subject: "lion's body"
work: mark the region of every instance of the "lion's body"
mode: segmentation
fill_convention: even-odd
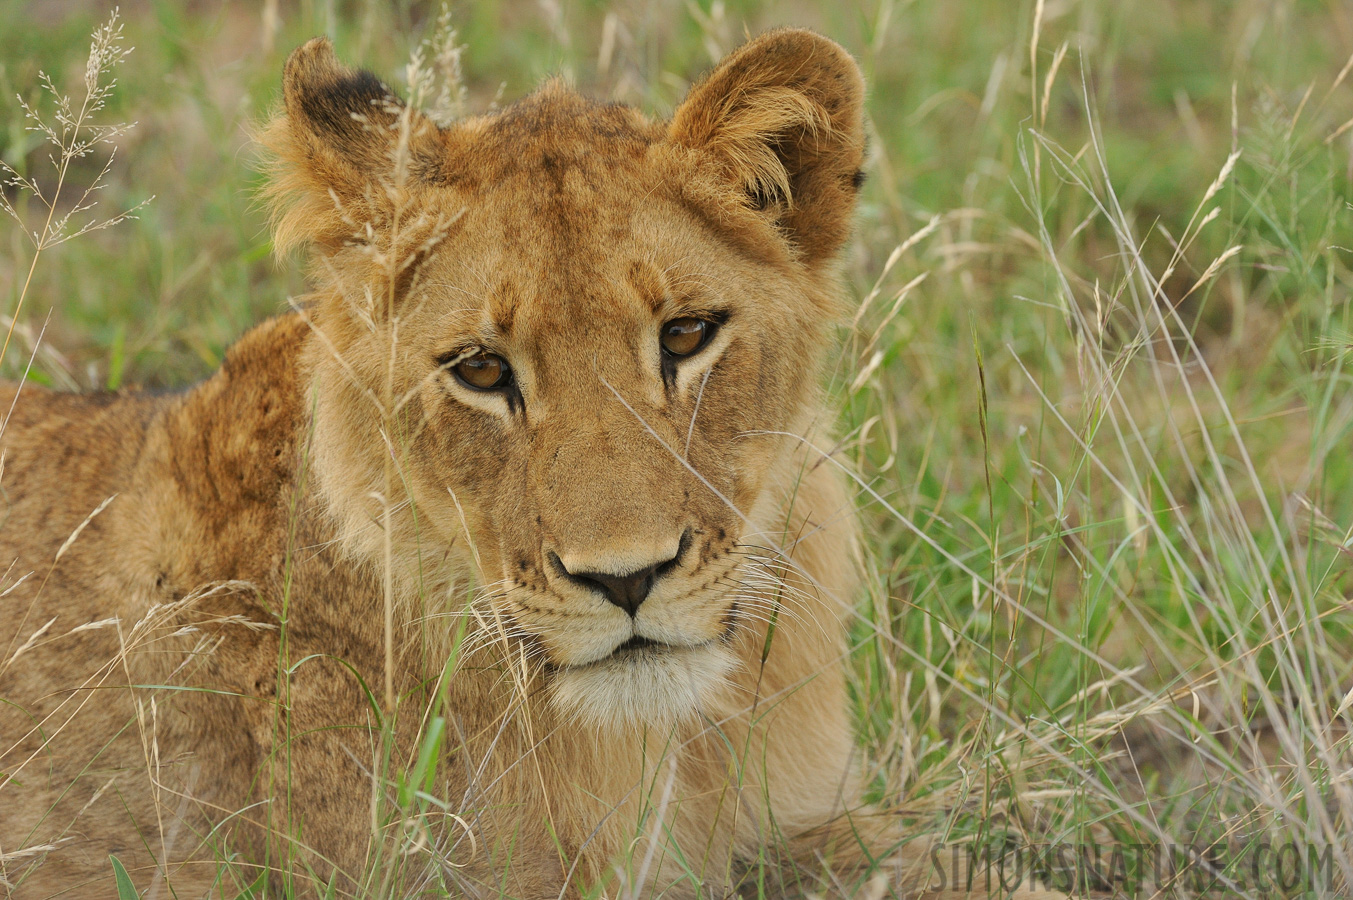
[[[415,895],[425,887],[541,898],[614,877],[719,894],[768,846],[808,859],[857,804],[844,671],[846,620],[858,577],[854,515],[834,466],[810,446],[825,426],[815,383],[838,307],[830,260],[844,239],[861,152],[858,73],[838,47],[788,31],[734,56],[668,126],[552,87],[507,113],[438,132],[390,112],[420,189],[354,188],[351,171],[378,157],[370,122],[328,146],[354,114],[327,105],[380,100],[369,82],[335,68],[323,45],[307,45],[288,66],[287,113],[267,139],[282,161],[279,240],[320,246],[315,297],[244,336],[212,378],[178,396],[70,396],[24,387],[5,429],[0,563],[9,567],[0,612],[0,874],[23,896],[113,896],[112,853],[142,888],[168,881],[179,898],[206,894],[227,856],[321,886],[334,874],[340,893]],[[719,132],[729,84],[766,77],[821,109],[757,107],[759,128],[813,145],[749,163],[746,135]],[[513,361],[516,395],[477,393],[448,378],[446,337],[483,315],[497,337],[475,338]],[[666,318],[721,315],[707,356],[647,372],[648,337]],[[651,595],[625,614],[597,585],[661,551]],[[346,239],[355,213],[397,233],[387,241]],[[420,761],[436,721],[446,729],[430,769]],[[744,189],[771,195],[749,206]]]
[[[277,666],[319,653],[343,658],[372,686],[381,682],[383,633],[380,579],[343,559],[301,479],[305,400],[294,373],[306,329],[297,316],[265,324],[234,349],[224,371],[190,393],[170,398],[79,397],[26,388],[5,436],[9,512],[0,552],[30,578],[3,599],[6,624],[19,643],[54,617],[43,644],[20,655],[0,678],[0,734],[6,739],[5,769],[23,774],[5,788],[0,848],[54,847],[7,866],[26,897],[78,886],[82,896],[112,893],[110,853],[146,882],[153,880],[163,831],[171,865],[167,871],[180,896],[197,896],[218,877],[213,856],[222,848],[260,850],[257,829],[235,827],[211,836],[211,823],[240,810],[236,824],[309,822],[304,845],[358,873],[366,862],[372,794],[361,767],[379,767],[376,729],[294,739],[287,759],[270,768],[276,730],[371,725],[370,703],[350,672],[312,659],[289,680],[291,717],[277,715]],[[516,832],[510,893],[533,897],[557,893],[574,850],[588,841],[599,862],[619,853],[652,797],[646,778],[666,788],[664,759],[679,759],[671,815],[696,838],[755,853],[762,782],[777,780],[779,826],[791,834],[841,813],[849,780],[850,736],[841,694],[838,641],[779,670],[769,666],[761,690],[776,726],[768,757],[752,753],[742,778],[731,777],[729,749],[710,734],[674,755],[665,743],[645,748],[642,728],[598,742],[593,735],[567,731],[543,701],[500,731],[505,704],[530,700],[511,696],[510,677],[461,674],[448,705],[466,740],[465,758],[445,767],[440,796],[470,798],[461,811],[484,809],[479,835]],[[808,570],[837,590],[848,590],[853,552],[848,529],[802,547]],[[245,581],[259,590],[223,589],[176,613],[152,608],[183,599],[193,588]],[[799,492],[841,503],[828,469],[820,469]],[[286,602],[285,657],[276,630],[256,630],[227,616],[275,626]],[[402,692],[437,674],[409,659]],[[56,563],[50,565],[65,539],[111,496]],[[202,638],[223,643],[179,672]],[[240,693],[241,697],[154,689],[157,684]],[[746,728],[736,719],[724,730],[728,741],[744,743]],[[823,668],[810,688],[799,685],[814,657]],[[270,850],[306,858],[308,850],[279,842]],[[118,623],[65,636],[77,625],[118,619]],[[553,822],[567,851],[561,855],[543,825]],[[780,637],[787,649],[796,625],[786,619]],[[182,625],[197,622],[198,632],[169,638]],[[254,803],[271,795],[280,815]],[[609,828],[590,834],[614,807]],[[470,776],[488,793],[474,798]],[[730,803],[738,782],[746,799]]]

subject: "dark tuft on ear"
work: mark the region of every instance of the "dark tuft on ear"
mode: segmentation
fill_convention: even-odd
[[[315,38],[293,52],[285,65],[283,79],[284,104],[293,130],[324,151],[347,156],[359,164],[368,163],[370,153],[388,151],[389,137],[386,133],[394,124],[403,104],[383,82],[369,71],[352,69],[337,61],[328,38]]]
[[[746,208],[770,211],[798,257],[810,265],[832,258],[848,238],[864,151],[863,108],[864,84],[858,66],[844,48],[806,29],[779,29],[756,38],[726,57],[703,81],[696,85],[674,115],[668,137],[674,143],[705,154],[713,171],[741,194]]]
[[[384,107],[396,102],[393,93],[372,73],[364,69],[348,73],[340,73],[336,79],[327,83],[306,85],[304,90],[297,86],[296,104],[298,113],[311,123],[318,131],[325,131],[340,139],[356,140],[368,126],[365,120],[372,116],[385,119]]]
[[[865,183],[867,178],[866,173],[862,170],[857,170],[852,178],[852,186],[857,192],[862,188]]]

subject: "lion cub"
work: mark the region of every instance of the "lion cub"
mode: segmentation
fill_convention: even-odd
[[[829,860],[841,885],[878,846],[858,808],[843,664],[857,565],[855,516],[825,447],[818,379],[842,306],[835,261],[850,232],[864,148],[861,72],[841,47],[808,31],[775,30],[723,59],[666,121],[584,98],[554,81],[503,111],[438,128],[374,77],[338,64],[327,40],[308,42],[285,65],[282,108],[261,137],[273,160],[269,193],[278,252],[307,247],[314,289],[294,310],[246,333],[214,376],[181,395],[66,395],[24,385],[4,435],[0,691],[0,875],[20,897],[114,896],[113,855],[152,896],[230,896],[254,879],[300,894],[554,897],[593,889],[717,896]]]

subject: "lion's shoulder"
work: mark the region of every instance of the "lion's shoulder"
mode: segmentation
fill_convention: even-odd
[[[274,513],[295,473],[301,405],[297,383],[297,360],[306,329],[299,315],[271,319],[251,330],[229,350],[219,371],[187,390],[164,394],[133,391],[73,394],[29,384],[0,386],[0,416],[8,414],[0,442],[5,467],[0,472],[0,555],[33,566],[52,559],[59,547],[97,510],[108,509],[86,525],[62,567],[135,557],[134,549],[158,539],[167,540],[190,573],[204,582],[238,576],[235,572],[215,571],[227,556],[244,558],[230,548],[255,548],[271,538],[262,532],[276,526]]]
[[[165,411],[161,425],[164,431],[166,463],[172,463],[173,471],[159,474],[172,478],[204,508],[215,506],[222,516],[240,504],[272,496],[292,474],[297,433],[304,409],[298,369],[301,347],[309,330],[302,316],[293,314],[270,319],[250,330],[228,351],[218,372],[186,393],[178,404]]]
[[[8,384],[0,388],[0,419],[4,424],[0,439],[3,468],[0,472],[0,554],[13,558],[50,557],[57,547],[103,500],[112,495],[131,477],[145,442],[148,425],[172,399],[132,393],[73,394],[50,390],[36,384]]]

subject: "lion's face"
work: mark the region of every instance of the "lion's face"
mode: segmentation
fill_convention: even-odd
[[[732,55],[681,107],[672,123],[652,123],[627,108],[595,105],[554,84],[495,116],[438,129],[394,103],[374,79],[336,67],[326,45],[312,41],[287,64],[287,115],[268,136],[286,164],[278,191],[299,200],[280,221],[279,240],[308,239],[320,245],[317,270],[328,292],[315,308],[316,473],[356,552],[394,559],[407,586],[449,557],[474,563],[491,617],[544,661],[557,701],[596,720],[668,719],[693,712],[738,663],[731,641],[738,627],[771,617],[759,560],[774,556],[776,515],[793,484],[787,461],[814,414],[814,392],[833,307],[830,259],[844,238],[860,160],[859,75],[842,50],[799,31],[770,35]]]
[[[492,187],[483,206],[466,210],[461,231],[426,269],[428,299],[411,324],[411,356],[422,363],[419,417],[427,417],[411,455],[415,495],[424,508],[442,507],[436,519],[448,541],[461,529],[453,503],[464,509],[499,611],[538,644],[573,701],[606,700],[600,708],[623,709],[656,690],[665,694],[660,705],[689,707],[732,663],[726,643],[739,619],[740,566],[759,537],[747,521],[784,439],[767,433],[795,430],[815,369],[823,324],[776,300],[794,293],[791,281],[738,256],[636,166],[626,173],[612,159],[580,157],[575,170],[555,184],[540,184],[529,168]],[[536,224],[545,218],[559,222],[587,221],[589,228],[548,231]]]

